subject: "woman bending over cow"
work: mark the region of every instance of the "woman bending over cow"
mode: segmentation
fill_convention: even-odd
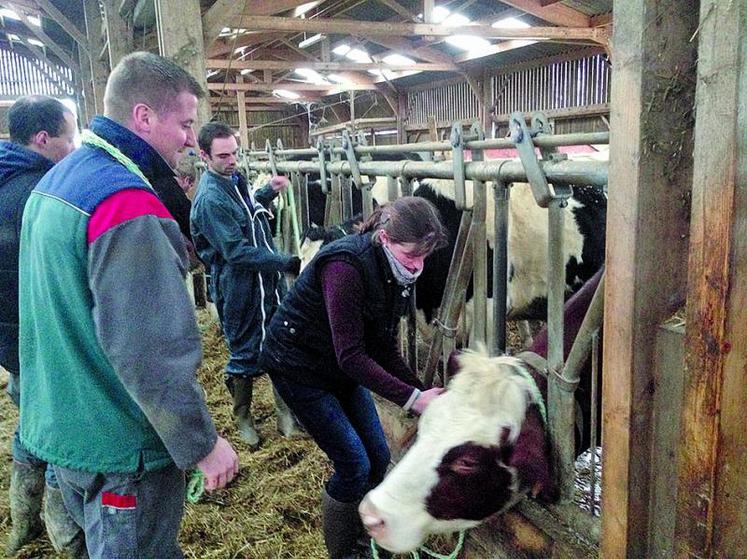
[[[327,484],[322,499],[324,539],[331,559],[354,557],[362,532],[357,507],[364,494],[382,480],[390,459],[389,449],[369,390],[409,410],[420,413],[443,389],[425,389],[397,351],[396,335],[400,317],[406,313],[414,282],[422,270],[425,257],[446,243],[446,235],[435,207],[423,198],[405,197],[377,209],[364,224],[360,233],[344,237],[325,246],[302,272],[271,321],[260,360],[278,391],[334,466],[334,472]]]

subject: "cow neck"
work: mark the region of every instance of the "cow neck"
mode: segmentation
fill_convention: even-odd
[[[85,144],[102,150],[106,152],[131,172],[137,176],[151,188],[153,187],[150,182],[135,163],[120,150],[90,130],[86,129],[81,134],[81,141]]]

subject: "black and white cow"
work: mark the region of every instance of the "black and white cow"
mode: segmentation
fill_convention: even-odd
[[[483,350],[463,352],[449,365],[457,369],[445,393],[431,403],[420,418],[416,441],[380,485],[368,493],[360,505],[359,510],[363,524],[379,545],[398,554],[416,549],[428,535],[470,528],[494,514],[503,512],[529,494],[547,503],[556,499],[557,490],[553,480],[549,438],[543,410],[547,392],[547,380],[527,362],[517,357],[489,357]],[[575,337],[602,274],[601,270],[566,303],[564,310],[565,329],[569,338]],[[547,347],[545,339],[541,334],[533,349],[540,353]],[[588,366],[582,374],[582,386],[591,373]],[[578,402],[589,401],[577,393]],[[576,448],[583,451],[585,443],[580,443]]]

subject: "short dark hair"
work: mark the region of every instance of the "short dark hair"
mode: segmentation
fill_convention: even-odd
[[[200,129],[198,137],[198,144],[201,149],[210,155],[212,143],[215,138],[222,138],[235,137],[235,133],[231,127],[222,122],[213,121],[206,124]]]
[[[204,97],[204,91],[193,76],[173,62],[163,57],[148,52],[138,51],[123,57],[111,72],[107,82],[104,98],[104,112],[106,116],[121,123],[126,123],[131,115],[132,108],[139,103],[145,103],[158,113],[167,112],[176,105],[176,99],[182,92],[188,92],[199,98]]]
[[[378,243],[378,232],[384,230],[391,241],[397,243],[413,243],[418,254],[427,254],[447,245],[447,233],[441,221],[437,208],[429,201],[424,198],[412,196],[406,196],[378,207],[364,223],[361,227],[361,232],[374,232],[374,239]]]
[[[25,146],[31,143],[34,135],[41,131],[47,131],[51,136],[56,137],[62,133],[65,123],[64,114],[72,112],[59,101],[51,97],[38,95],[19,98],[10,108],[8,114],[9,133],[11,141]]]

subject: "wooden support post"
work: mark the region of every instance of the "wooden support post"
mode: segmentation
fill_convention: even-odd
[[[161,55],[172,60],[188,71],[197,81],[206,93],[207,91],[207,82],[205,64],[202,23],[199,0],[156,0],[156,17],[158,33],[159,51]],[[208,97],[204,97],[200,102],[198,109],[198,120],[195,129],[209,121],[211,116],[211,110]]]
[[[652,451],[652,398],[657,326],[672,313],[675,305],[685,297],[691,166],[691,136],[696,47],[691,39],[697,27],[697,0],[683,0],[674,11],[668,0],[630,0],[615,3],[615,52],[612,75],[611,124],[615,132],[610,144],[609,201],[607,220],[607,270],[605,296],[603,410],[604,461],[602,531],[602,556],[606,559],[649,557],[648,545],[651,475],[662,473],[650,471]]]
[[[694,161],[685,344],[685,371],[674,558],[744,557],[747,513],[747,440],[744,435],[744,414],[747,403],[747,208],[747,154],[744,147],[747,128],[747,53],[743,50],[747,36],[747,5],[743,2],[721,2],[717,0],[701,0],[700,11]]]
[[[121,58],[133,51],[133,32],[131,19],[127,20],[120,15],[119,10],[120,0],[102,0],[104,11],[110,68],[113,69]]]
[[[93,97],[92,101],[94,105],[93,114],[103,114],[104,109],[103,102],[105,87],[109,72],[107,64],[101,60],[98,54],[104,46],[102,39],[102,27],[103,23],[98,0],[85,0],[84,5],[84,11],[86,31],[90,55],[88,64],[91,88],[93,93]]]
[[[249,150],[247,123],[245,93],[241,90],[237,90],[237,111],[239,122],[239,135],[241,147],[245,150]],[[243,77],[240,75],[236,75],[236,83],[243,83]]]

